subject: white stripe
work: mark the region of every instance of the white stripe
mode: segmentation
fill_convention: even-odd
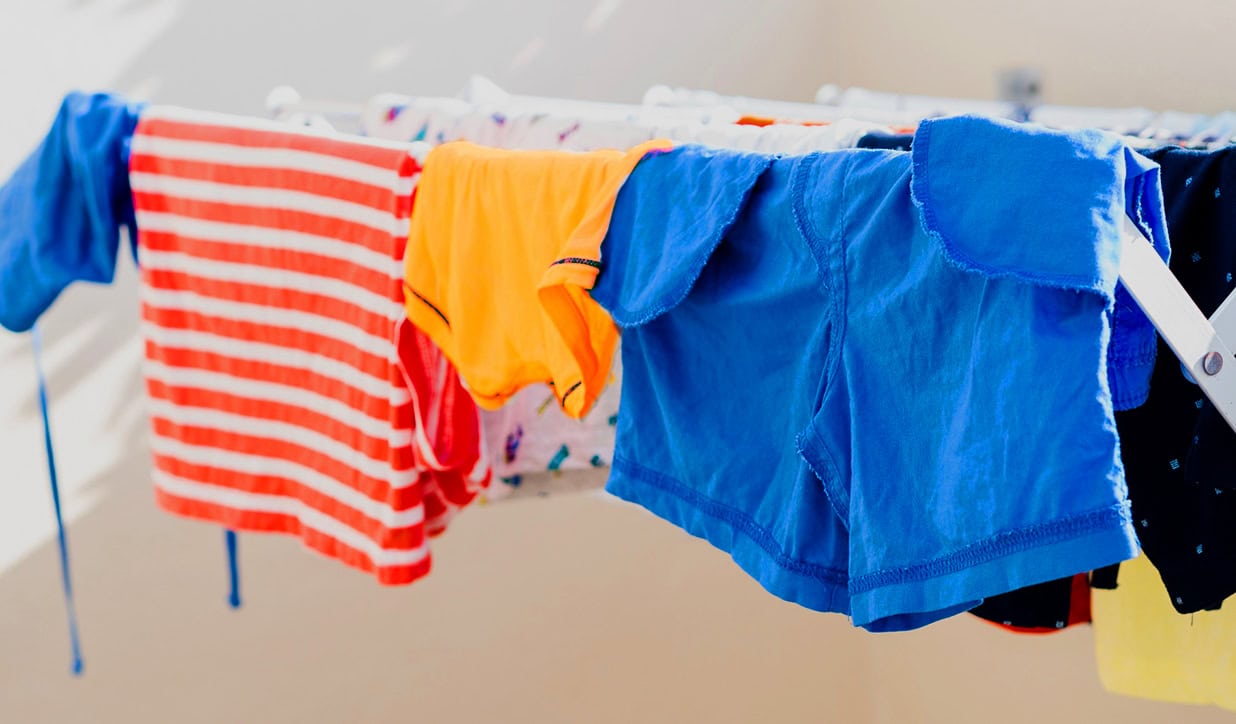
[[[358,512],[388,528],[410,527],[422,523],[424,516],[423,506],[417,505],[406,511],[396,511],[390,505],[378,502],[350,487],[303,465],[275,458],[243,454],[216,448],[190,445],[164,435],[151,435],[152,452],[189,464],[215,468],[237,475],[278,477],[298,483]]]
[[[388,362],[392,341],[370,333],[359,327],[328,316],[291,309],[219,299],[188,291],[170,291],[148,286],[143,291],[141,300],[161,310],[175,310],[198,313],[243,322],[288,328],[300,333],[326,337]]]
[[[419,450],[424,462],[431,470],[441,471],[446,468],[437,460],[436,451],[426,435],[426,426],[421,414],[418,389],[411,382],[406,370],[401,362],[396,362],[406,384],[406,388],[411,398],[414,417],[413,432],[414,443]]]
[[[403,222],[390,211],[383,211],[367,205],[307,192],[271,187],[248,186],[195,180],[142,172],[133,172],[128,175],[133,192],[146,192],[184,199],[302,212],[334,218],[364,225],[384,233],[395,235]]]
[[[371,417],[337,399],[294,386],[262,381],[257,381],[213,371],[176,367],[153,360],[144,360],[144,372],[147,378],[175,388],[192,388],[303,408],[335,420],[360,433],[379,440],[387,440],[392,447],[400,448],[412,445],[412,430],[393,428],[389,420]]]
[[[425,427],[420,410],[416,387],[409,385],[409,391],[413,399],[413,407],[415,422],[412,432],[413,440],[425,463],[431,470],[442,471],[449,469],[438,461],[435,448],[427,436]],[[488,457],[483,440],[478,440],[479,446],[477,451],[478,457],[473,467],[468,474],[468,480],[478,485],[468,487],[469,491],[474,492],[481,489],[481,485],[490,473]]]
[[[387,169],[321,152],[308,151],[290,148],[258,147],[203,141],[183,140],[139,134],[132,139],[132,153],[166,158],[226,165],[296,171],[330,176],[364,184],[402,196],[410,195],[414,187],[414,177],[401,177],[395,169]]]
[[[423,470],[415,466],[405,471],[392,471],[391,484],[393,488],[405,488],[417,483],[420,481]]]
[[[177,272],[225,283],[238,284],[249,284],[325,296],[360,307],[376,316],[392,321],[401,319],[406,313],[401,304],[385,295],[340,279],[266,266],[206,259],[181,252],[155,251],[139,247],[139,263],[143,269]]]
[[[408,241],[408,235],[412,234],[412,216],[404,216],[394,222],[394,232],[393,236],[406,245]],[[403,279],[403,268],[399,268],[399,278]],[[399,255],[399,261],[403,262],[403,255]]]
[[[141,112],[141,120],[163,120],[251,130],[312,138],[324,138],[361,147],[385,148],[404,151],[414,155],[415,144],[345,134],[289,124],[285,122],[247,116],[242,116],[164,105],[150,105]]]
[[[419,391],[411,379],[403,362],[396,356],[395,363],[411,398],[414,417],[413,432],[413,440],[425,464],[430,470],[443,471],[447,469],[438,459],[433,443],[429,439],[427,433],[428,424],[432,424],[436,431],[440,412],[440,405],[430,405],[430,419],[428,423],[422,416]],[[410,323],[396,322],[393,336],[396,347],[401,344],[403,334],[410,333],[411,327]],[[444,385],[444,380],[446,360],[443,356],[439,361],[437,373],[434,383],[434,390],[441,391]]]
[[[404,196],[411,197],[412,193],[416,188],[419,182],[422,173],[418,171],[405,179],[401,178],[399,187],[397,185],[397,193],[402,197]]]
[[[377,399],[388,401],[394,407],[410,401],[410,395],[406,390],[394,385],[391,380],[370,375],[331,358],[303,350],[231,338],[194,330],[186,330],[164,327],[145,320],[141,324],[144,338],[161,347],[197,351],[234,359],[292,367],[354,388]]]
[[[395,240],[392,239],[391,253],[383,254],[351,241],[287,230],[251,225],[212,221],[169,213],[145,211],[138,209],[137,214],[139,234],[144,231],[167,233],[189,238],[225,243],[250,245],[259,248],[301,252],[345,261],[396,279],[403,279],[403,261],[394,258]]]
[[[469,489],[474,491],[482,489],[484,481],[492,474],[488,462],[488,457],[483,448],[478,451],[477,461],[468,477],[471,482],[477,483],[477,486]]]
[[[155,485],[166,493],[179,498],[251,512],[289,515],[296,518],[304,525],[366,555],[376,567],[390,567],[414,565],[426,559],[430,553],[428,541],[414,549],[385,549],[367,536],[336,519],[314,509],[298,499],[247,492],[196,482],[173,476],[161,470],[155,470],[153,474]]]
[[[210,429],[228,433],[258,437],[296,445],[319,453],[352,470],[358,471],[368,477],[389,483],[393,466],[392,461],[379,461],[344,443],[304,426],[201,407],[174,404],[165,400],[153,398],[149,402],[149,409],[151,413],[181,426]]]

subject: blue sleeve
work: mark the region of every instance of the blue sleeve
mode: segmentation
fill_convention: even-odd
[[[618,194],[607,234],[602,246],[602,268],[591,296],[607,310],[620,328],[645,324],[678,305],[687,295],[712,254],[733,224],[759,178],[772,162],[773,156],[687,145],[662,153],[649,154],[638,164]]]
[[[73,93],[66,96],[47,136],[0,189],[0,325],[16,332],[27,331],[70,283],[79,280],[104,283],[112,281],[117,258],[121,224],[134,230],[132,203],[128,177],[128,147],[141,107],[108,94]]]

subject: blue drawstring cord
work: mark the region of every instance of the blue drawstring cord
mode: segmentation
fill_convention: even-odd
[[[63,519],[60,493],[51,432],[46,382],[41,361],[41,335],[37,326],[32,329],[32,346],[38,385],[38,394],[42,420],[45,448],[49,474],[51,491],[57,528],[61,569],[72,657],[71,671],[74,676],[81,676],[84,666],[81,650],[76,608],[73,595],[72,588],[66,529]]]
[[[225,529],[225,542],[229,569],[230,591],[228,599],[229,606],[234,609],[238,609],[241,605],[239,571],[237,549],[237,535],[234,530]]]

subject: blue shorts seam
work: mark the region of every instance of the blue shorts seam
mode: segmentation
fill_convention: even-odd
[[[814,424],[810,424],[806,430],[796,438],[799,454],[812,469],[819,481],[826,497],[833,509],[834,513],[848,532],[849,528],[849,503],[848,492],[845,488],[831,454],[830,446],[827,445]]]
[[[1153,364],[1157,358],[1157,341],[1152,336],[1150,344],[1123,344],[1116,342],[1109,345],[1107,358],[1109,363],[1125,367]],[[1127,325],[1118,325],[1121,329],[1123,335],[1127,330]]]

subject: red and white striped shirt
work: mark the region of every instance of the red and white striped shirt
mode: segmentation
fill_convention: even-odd
[[[322,133],[268,121],[152,106],[144,112],[133,137],[130,172],[138,228],[146,379],[151,415],[157,501],[167,511],[240,529],[298,534],[309,547],[374,574],[385,584],[405,584],[429,572],[428,535],[440,531],[465,491],[488,483],[477,438],[471,442],[476,457],[457,456],[455,468],[437,462],[431,448],[417,448],[416,406],[399,363],[394,333],[404,319],[402,277],[412,193],[420,168],[408,145]]]

